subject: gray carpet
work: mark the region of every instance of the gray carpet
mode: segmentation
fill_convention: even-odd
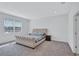
[[[58,42],[54,41],[46,41],[44,42],[40,45],[34,49],[29,48],[21,45],[16,44],[10,45],[0,48],[0,56],[73,56],[73,54],[67,43]]]

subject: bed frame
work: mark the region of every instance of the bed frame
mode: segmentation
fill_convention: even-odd
[[[16,43],[19,44],[33,48],[33,49],[39,45],[43,42],[45,41],[46,37],[38,42],[36,44],[35,41],[31,40],[27,40],[26,37],[20,36],[16,36]],[[48,32],[48,30],[44,28],[40,29],[33,29],[32,33],[33,32],[43,32],[47,34]]]

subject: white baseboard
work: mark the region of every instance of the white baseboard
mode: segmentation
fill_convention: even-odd
[[[0,45],[0,48],[11,45],[16,44],[16,42],[11,42],[4,44]]]

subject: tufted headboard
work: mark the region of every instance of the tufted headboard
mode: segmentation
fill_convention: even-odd
[[[47,34],[48,34],[48,29],[44,28],[36,28],[31,31],[33,32],[43,32]]]

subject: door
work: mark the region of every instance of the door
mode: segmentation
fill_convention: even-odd
[[[76,39],[75,44],[75,51],[78,55],[79,53],[79,15],[77,15],[75,19],[75,41]]]

